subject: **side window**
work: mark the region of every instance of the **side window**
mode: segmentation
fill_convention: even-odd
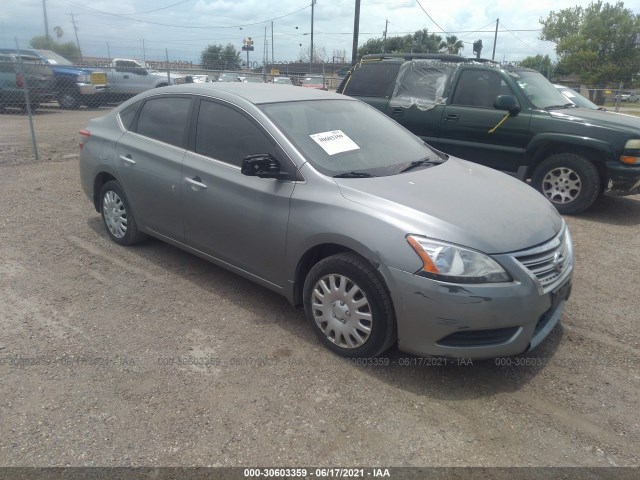
[[[493,104],[496,96],[508,94],[513,95],[511,88],[506,84],[496,72],[481,70],[469,69],[462,72],[459,78],[451,103],[455,105],[474,106],[478,107],[493,108]]]
[[[252,121],[243,113],[225,105],[202,99],[200,106],[196,131],[195,152],[239,167],[246,156],[258,153],[267,153],[277,156],[276,148],[268,136]]]
[[[139,107],[141,102],[137,102],[122,110],[119,114],[120,119],[125,129],[128,130],[130,129],[136,113]]]
[[[185,128],[188,122],[191,99],[187,97],[159,97],[147,100],[143,105],[140,112],[135,130],[138,134],[170,144],[180,147],[184,147],[184,136]]]
[[[385,95],[391,85],[395,80],[400,67],[400,63],[390,62],[377,62],[373,63],[363,63],[360,67],[355,69],[345,86],[343,93],[347,95],[356,96],[367,96],[380,97]]]

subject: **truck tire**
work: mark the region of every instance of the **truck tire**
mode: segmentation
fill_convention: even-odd
[[[601,192],[601,180],[598,171],[592,162],[580,154],[570,153],[560,153],[549,156],[541,162],[534,172],[531,185],[544,195],[556,208],[560,214],[577,214],[591,206]]]
[[[75,91],[68,89],[63,89],[58,95],[57,100],[59,104],[62,109],[68,109],[73,110],[78,109],[80,105],[80,101],[79,94]]]

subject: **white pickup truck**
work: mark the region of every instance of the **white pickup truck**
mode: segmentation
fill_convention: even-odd
[[[168,74],[165,72],[149,69],[141,62],[133,59],[113,59],[109,68],[106,69],[111,100],[128,98],[150,89],[165,86],[172,84],[189,83],[193,81],[189,75],[173,73]]]

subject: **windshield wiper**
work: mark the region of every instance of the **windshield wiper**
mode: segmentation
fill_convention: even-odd
[[[562,105],[553,105],[543,108],[546,110],[562,108],[572,108],[577,106],[574,103],[570,102]]]
[[[333,178],[366,178],[375,177],[375,175],[369,173],[352,171],[353,172],[347,172],[333,176]]]
[[[440,164],[444,162],[444,160],[424,159],[416,160],[404,165],[398,170],[394,174],[402,173],[410,170],[419,166],[430,165],[430,166]]]

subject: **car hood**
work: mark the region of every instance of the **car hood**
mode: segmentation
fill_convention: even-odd
[[[617,130],[623,130],[635,133],[640,132],[640,118],[636,116],[613,112],[593,109],[577,108],[569,108],[571,109],[549,110],[550,117],[568,120],[572,122],[577,122],[599,126]]]
[[[466,161],[451,157],[445,163],[392,176],[368,178],[334,179],[344,198],[369,207],[394,219],[395,223],[404,227],[407,234],[419,234],[479,250],[491,254],[513,252],[543,243],[558,233],[562,227],[563,220],[552,205],[542,195],[521,181],[500,172]]]

